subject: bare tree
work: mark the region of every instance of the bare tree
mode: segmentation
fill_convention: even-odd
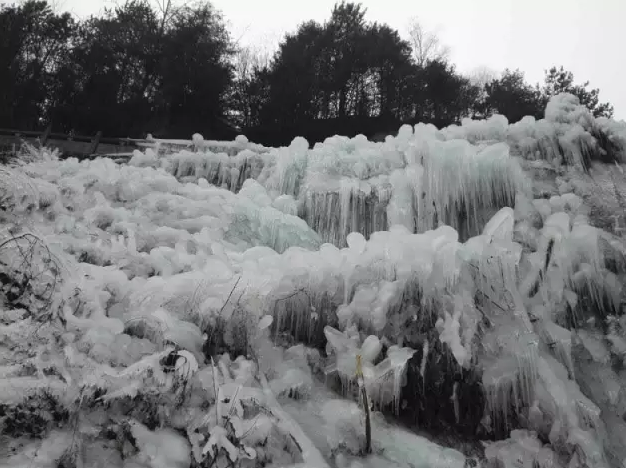
[[[471,83],[472,84],[481,88],[497,79],[499,77],[499,73],[493,69],[486,66],[480,66],[475,68],[469,73],[468,77]]]
[[[271,53],[267,48],[260,46],[243,46],[245,47],[240,47],[234,57],[235,75],[240,79],[246,79],[251,77],[255,70],[260,70],[269,66],[271,58]]]
[[[232,108],[234,120],[243,127],[251,127],[256,121],[260,107],[260,103],[263,99],[262,85],[258,78],[259,74],[265,70],[269,69],[272,55],[272,51],[268,48],[261,45],[238,46],[232,62],[234,68],[235,78],[232,89]]]
[[[235,63],[236,73],[240,75],[239,71],[243,68],[245,70],[261,69],[269,66],[273,55],[277,50],[284,35],[277,33],[265,33],[261,35],[255,35],[255,37],[248,37],[252,25],[247,25],[234,41],[234,45],[237,51],[235,58]]]
[[[476,94],[472,107],[473,113],[473,118],[485,118],[489,116],[489,111],[487,103],[488,97],[487,86],[497,80],[502,74],[486,66],[478,66],[467,74],[467,78],[472,86],[474,87]]]
[[[190,3],[186,0],[147,0],[146,4],[155,7],[157,13],[160,14],[159,25],[160,33],[162,34],[168,24],[176,15],[177,11],[185,7]],[[104,3],[110,5],[110,8],[121,8],[130,4],[133,3],[133,0],[104,0]],[[64,0],[53,0],[63,2]]]
[[[438,60],[448,60],[450,53],[450,48],[442,43],[436,32],[428,31],[424,28],[417,18],[413,17],[409,21],[407,29],[409,40],[413,50],[413,56],[416,62],[420,66],[424,66],[430,62]]]
[[[161,14],[160,30],[160,34],[163,34],[166,26],[168,22],[172,15],[172,0],[156,0],[155,2],[159,11]]]

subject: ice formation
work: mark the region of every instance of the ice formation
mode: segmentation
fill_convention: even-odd
[[[3,208],[24,218],[20,228],[33,238],[3,230],[0,242],[3,282],[20,269],[23,247],[29,248],[42,285],[54,291],[54,300],[42,304],[39,292],[4,285],[0,340],[20,352],[0,362],[0,404],[15,404],[20,395],[8,388],[35,393],[45,387],[52,393],[96,391],[98,377],[107,382],[96,401],[140,394],[147,386],[161,396],[167,391],[177,398],[192,392],[183,406],[172,405],[171,424],[178,432],[148,429],[145,423],[124,423],[142,442],[136,463],[146,463],[159,437],[173,447],[168,466],[188,466],[190,452],[199,464],[217,457],[291,465],[312,460],[327,464],[302,429],[280,406],[276,398],[298,404],[314,400],[325,379],[337,398],[353,396],[357,356],[362,360],[365,384],[374,409],[428,428],[461,428],[499,440],[487,448],[486,456],[499,467],[522,458],[523,466],[612,466],[626,457],[618,434],[626,428],[623,366],[626,359],[626,325],[622,316],[625,255],[619,251],[620,241],[592,225],[585,202],[564,179],[547,198],[539,197],[526,168],[589,171],[593,160],[626,162],[626,128],[619,123],[594,118],[569,95],[552,99],[542,120],[527,119],[510,126],[501,115],[440,130],[428,125],[405,126],[383,143],[335,136],[312,147],[300,137],[284,148],[263,148],[239,137],[235,142],[211,142],[196,134],[191,141],[155,140],[150,148],[136,152],[126,165],[103,159],[88,161],[44,159],[0,171],[0,181],[14,189],[0,191]],[[330,399],[320,402],[325,420],[336,420],[335,435],[345,426],[358,446],[358,410],[341,413]],[[36,321],[33,310],[56,317],[64,333],[43,326],[41,350],[32,355],[21,349]],[[463,465],[454,452],[448,460],[425,447],[421,466]],[[410,440],[375,420],[385,441]],[[300,450],[291,448],[285,433],[298,434]],[[64,268],[50,269],[53,260]]]

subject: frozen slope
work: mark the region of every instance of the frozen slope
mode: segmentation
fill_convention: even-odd
[[[466,462],[459,452],[442,449],[398,427],[412,427],[442,437],[486,442],[484,463],[499,466],[617,467],[624,461],[626,324],[623,313],[626,264],[624,241],[607,220],[607,212],[621,207],[626,125],[591,117],[570,95],[552,100],[542,121],[527,119],[512,126],[500,117],[439,130],[429,126],[404,127],[382,144],[336,136],[311,148],[301,137],[285,148],[261,148],[240,137],[236,142],[158,141],[123,166],[108,160],[60,161],[48,154],[23,166],[0,169],[0,202],[4,227],[0,241],[0,425],[15,451],[0,454],[4,466],[19,466],[35,456],[36,466],[98,466],[100,458],[120,467],[222,466],[305,466],[321,452],[325,463],[340,466],[456,466]],[[357,394],[356,359],[361,358],[364,382],[373,412],[374,455],[360,459],[362,410],[346,402]],[[332,445],[327,436],[343,429],[349,443]],[[296,422],[281,419],[281,404]],[[261,338],[267,332],[277,347]]]

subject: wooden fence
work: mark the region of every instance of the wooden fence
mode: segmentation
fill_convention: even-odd
[[[24,140],[29,143],[38,143],[52,149],[58,148],[63,158],[76,157],[80,159],[92,158],[105,155],[112,155],[125,156],[137,148],[136,141],[128,138],[111,138],[103,137],[101,131],[92,136],[70,135],[54,133],[53,134],[50,127],[41,132],[33,131],[24,131],[9,129],[0,129],[0,152],[17,151]]]

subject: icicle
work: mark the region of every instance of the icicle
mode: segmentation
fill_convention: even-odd
[[[406,170],[396,170],[391,175],[390,179],[393,189],[391,198],[387,207],[387,213],[388,227],[395,225],[403,225],[412,233],[415,229],[415,219],[413,211],[413,202],[414,192],[407,174]]]
[[[393,370],[393,399],[395,414],[399,416],[400,408],[400,403],[401,389],[405,383],[407,367],[408,362],[416,351],[407,347],[392,346],[388,349],[387,356],[390,366]],[[381,364],[384,373],[385,370],[382,362]],[[380,372],[377,365],[376,371]]]
[[[518,339],[516,348],[513,353],[517,357],[520,386],[522,391],[521,400],[524,406],[529,407],[534,400],[534,393],[535,385],[538,375],[538,344],[536,335],[528,332],[521,334]]]
[[[342,232],[351,232],[352,230],[350,224],[352,217],[351,208],[357,204],[352,202],[353,197],[358,197],[359,186],[357,179],[342,178],[341,180],[339,193],[340,203],[339,207],[340,213],[339,212],[340,220],[340,228]]]
[[[483,211],[506,206],[512,206],[516,192],[528,192],[528,183],[520,166],[510,157],[507,145],[503,143],[488,146],[479,152],[466,141],[454,140],[443,143],[438,141],[424,162],[424,191],[427,197],[425,201],[426,208],[434,205],[438,216],[447,224],[457,229],[463,226],[470,235],[476,235],[482,227],[479,219]],[[434,218],[424,219],[425,225],[420,226],[420,231],[434,227]]]
[[[423,353],[421,362],[420,367],[420,374],[422,378],[423,392],[425,392],[426,383],[425,380],[425,373],[428,359],[429,349],[429,344],[428,340],[425,340],[423,346]]]
[[[508,417],[510,404],[510,397],[517,380],[516,372],[509,361],[503,362],[499,361],[496,365],[486,370],[483,376],[483,384],[485,388],[485,394],[487,406],[490,414],[493,430],[498,430],[502,426],[506,432],[509,427]]]
[[[523,408],[529,408],[534,401],[535,385],[538,375],[538,361],[536,337],[530,333],[521,333],[517,332],[513,342],[507,345],[511,347],[491,351],[497,353],[506,352],[510,355],[498,359],[494,364],[484,370],[483,379],[488,406],[495,431],[502,427],[507,430],[509,426],[509,410],[512,402],[518,412]]]
[[[456,423],[459,424],[460,420],[460,412],[458,394],[458,387],[459,383],[454,381],[452,396],[451,395],[451,400],[453,403],[454,410]]]
[[[229,189],[234,192],[237,191],[240,174],[240,172],[238,168],[234,167],[230,169],[230,185]]]

